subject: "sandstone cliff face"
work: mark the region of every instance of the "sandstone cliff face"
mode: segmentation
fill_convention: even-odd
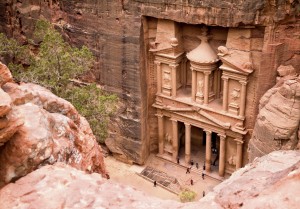
[[[148,54],[147,31],[151,32],[151,26],[147,22],[147,17],[167,19],[188,24],[205,24],[209,26],[220,26],[230,28],[234,27],[257,26],[263,28],[263,49],[261,53],[254,50],[253,55],[256,82],[252,89],[254,96],[248,100],[257,105],[260,97],[275,83],[276,72],[274,70],[280,64],[292,64],[296,69],[300,69],[299,52],[300,45],[299,36],[299,3],[295,0],[288,1],[270,0],[224,0],[220,1],[208,0],[199,1],[193,0],[175,1],[159,0],[92,0],[86,1],[64,0],[35,1],[25,0],[21,1],[11,0],[0,1],[0,30],[26,43],[27,38],[32,36],[35,19],[43,17],[53,22],[61,31],[66,39],[78,46],[84,44],[91,48],[97,58],[97,65],[94,71],[96,81],[104,86],[108,90],[118,94],[122,103],[121,107],[110,129],[111,133],[107,145],[125,160],[143,163],[149,151],[155,150],[157,143],[157,136],[150,133],[150,129],[155,129],[152,104],[153,100],[153,86],[148,79],[152,72],[148,72],[149,59],[151,59]],[[247,118],[248,129],[252,130],[257,112],[254,108],[251,112],[252,117]],[[150,144],[154,144],[152,148],[148,148]]]
[[[275,150],[281,150],[300,149],[300,139],[298,134],[300,126],[300,77],[294,76],[294,78],[285,80],[283,77],[276,86],[267,91],[260,101],[260,109],[249,145],[249,157],[250,161],[253,161],[255,157],[260,157]]]
[[[188,203],[184,204],[173,201],[167,201],[147,196],[141,192],[128,186],[120,185],[103,178],[98,174],[88,174],[60,163],[45,166],[27,175],[16,182],[6,185],[0,192],[0,209],[14,208],[17,209],[42,208],[46,209],[67,208],[127,208],[140,209],[144,208],[185,209],[203,208],[212,209],[222,209],[270,208],[274,209],[285,208],[294,209],[298,208],[300,202],[299,198],[300,174],[300,153],[296,151],[278,151],[270,154],[259,159],[236,172],[227,180],[216,187],[213,192],[208,194],[198,202]]]
[[[58,162],[63,162],[81,170],[89,172],[98,172],[105,176],[106,172],[100,146],[98,145],[86,119],[80,116],[74,107],[68,102],[54,95],[46,89],[37,85],[21,83],[20,85],[7,81],[11,81],[10,71],[0,62],[0,77],[2,88],[0,88],[0,183],[0,187],[23,176],[44,165],[51,164]],[[5,77],[1,75],[10,75]]]

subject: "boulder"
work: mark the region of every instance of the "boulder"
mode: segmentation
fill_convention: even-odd
[[[284,76],[275,86],[265,93],[265,95],[261,98],[259,107],[260,109],[256,121],[251,139],[249,143],[249,158],[251,163],[256,157],[260,157],[275,150],[290,150],[299,148],[299,140],[300,110],[300,77],[294,76],[286,80]]]
[[[2,87],[5,83],[13,81],[12,80],[12,76],[10,71],[7,67],[7,66],[0,62],[0,87]]]
[[[24,83],[19,84],[10,82],[5,82],[0,89],[0,156],[0,187],[25,175],[44,165],[51,164],[58,162],[63,162],[83,171],[90,172],[97,172],[107,177],[101,148],[98,144],[86,119],[79,114],[71,103],[53,94],[48,90],[36,84]],[[3,73],[0,80],[7,81],[7,73]]]
[[[61,163],[57,163],[53,165],[48,165],[36,170],[24,177],[14,183],[10,183],[0,190],[0,209],[5,209],[10,208],[21,209],[41,208],[45,209],[68,208],[125,208],[140,209],[145,208],[154,209],[158,208],[171,209],[192,209],[201,208],[214,209],[273,208],[282,208],[297,209],[300,203],[299,195],[300,179],[300,152],[296,151],[276,151],[257,160],[236,172],[227,180],[215,187],[213,192],[209,193],[199,201],[185,204],[170,200],[163,200],[145,195],[144,193],[128,186],[118,184],[103,178],[98,173],[88,174]]]

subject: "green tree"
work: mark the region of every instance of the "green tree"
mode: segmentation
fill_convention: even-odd
[[[34,33],[34,40],[30,40],[29,45],[25,46],[20,46],[14,39],[9,39],[4,35],[0,33],[0,56],[8,56],[12,62],[8,65],[13,73],[14,77],[23,82],[31,82],[42,85],[50,90],[57,95],[70,101],[83,116],[87,118],[95,135],[99,142],[103,142],[107,135],[107,128],[109,117],[114,111],[117,97],[104,92],[94,84],[90,84],[82,86],[77,86],[73,84],[72,79],[91,69],[94,63],[94,57],[90,50],[84,46],[80,48],[73,47],[64,41],[60,33],[55,30],[49,22],[42,20],[37,20],[36,27]],[[29,56],[31,51],[29,47],[38,46],[37,51],[33,56]],[[25,60],[29,63],[29,67],[25,68],[20,64]]]

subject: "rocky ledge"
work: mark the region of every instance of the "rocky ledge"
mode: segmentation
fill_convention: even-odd
[[[8,68],[0,62],[0,148],[0,187],[23,176],[44,165],[53,164],[56,162],[63,162],[81,170],[100,173],[105,176],[106,174],[101,148],[97,143],[95,138],[89,125],[85,118],[81,117],[72,104],[56,96],[46,89],[40,86],[29,83],[24,83],[18,84],[13,82],[11,74]]]
[[[231,209],[240,208],[279,208],[283,208],[296,209],[300,203],[299,195],[300,181],[300,151],[277,151],[256,160],[254,162],[234,173],[230,178],[219,185],[209,194],[198,202],[188,203],[184,204],[169,200],[162,200],[152,197],[147,196],[143,193],[128,186],[120,185],[103,178],[98,174],[88,174],[61,163],[45,166],[33,172],[13,183],[6,185],[0,192],[0,209],[17,208],[25,209],[40,208],[46,209],[69,208],[134,208],[142,209],[143,208],[187,209],[198,208],[218,209],[225,208]]]

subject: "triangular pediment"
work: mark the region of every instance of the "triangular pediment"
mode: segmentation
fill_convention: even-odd
[[[230,123],[226,123],[212,116],[208,113],[203,110],[201,110],[197,112],[202,116],[208,121],[214,125],[218,127],[225,128],[225,129],[229,129],[231,125]]]
[[[234,50],[232,51],[228,51],[228,53],[224,54],[219,53],[218,55],[223,63],[224,64],[220,66],[220,69],[227,71],[229,71],[243,74],[247,75],[253,72],[252,63],[250,58],[250,52],[240,51]]]

